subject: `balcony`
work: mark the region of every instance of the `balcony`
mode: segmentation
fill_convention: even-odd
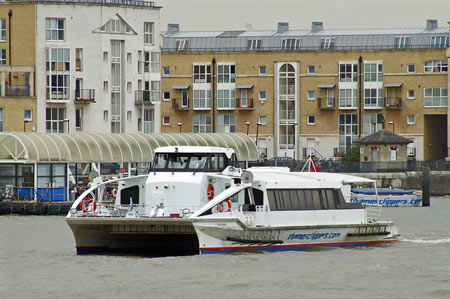
[[[160,91],[140,90],[136,90],[135,93],[135,104],[151,104],[158,103],[161,101],[160,96]]]
[[[386,108],[389,109],[402,109],[402,98],[400,97],[384,97],[385,105]]]
[[[183,104],[183,102],[182,99],[172,99],[172,108],[177,111],[185,111],[189,110],[189,99],[185,99]]]
[[[317,101],[317,108],[319,108],[321,110],[334,110],[335,108],[335,98],[318,98]]]
[[[93,89],[76,89],[75,92],[75,103],[95,103],[95,90]]]
[[[247,99],[238,98],[237,101],[237,109],[242,110],[252,110],[254,109],[253,102],[253,98],[245,98]]]
[[[29,97],[30,95],[30,88],[29,86],[21,85],[6,85],[5,88],[5,96],[12,97]]]

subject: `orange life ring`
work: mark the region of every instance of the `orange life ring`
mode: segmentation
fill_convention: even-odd
[[[112,191],[112,194],[115,198],[117,196],[118,190],[114,188]]]
[[[82,200],[80,206],[83,213],[90,213],[95,212],[97,207],[97,203],[92,199],[94,198],[86,198]]]
[[[207,190],[207,195],[209,200],[213,199],[214,197],[214,188],[212,184],[209,184]]]
[[[223,201],[219,204],[217,206],[217,210],[219,213],[223,213],[230,212],[231,210],[231,206],[232,204],[230,200],[227,200]],[[227,203],[227,207],[225,208],[224,209],[223,204]]]

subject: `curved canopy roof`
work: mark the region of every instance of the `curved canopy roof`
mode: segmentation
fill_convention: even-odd
[[[180,133],[155,133],[151,134],[135,133],[110,134],[104,133],[72,133],[68,134],[50,133],[15,133],[0,133],[0,161],[5,162],[19,161],[24,163],[45,162],[131,162],[145,162],[152,161],[154,154],[154,149],[164,146],[210,146],[231,148],[235,150],[238,160],[243,161],[252,161],[258,159],[257,149],[253,140],[243,133]]]

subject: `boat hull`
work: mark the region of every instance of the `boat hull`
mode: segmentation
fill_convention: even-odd
[[[158,219],[143,219],[89,217],[83,218],[66,218],[75,238],[77,254],[133,254],[149,256],[161,256],[198,254],[198,241],[192,222],[181,219],[172,219],[168,218]]]
[[[254,228],[246,228],[242,225],[240,225],[238,220],[231,221],[227,219],[221,222],[215,221],[195,221],[194,226],[198,236],[201,254],[220,253],[235,251],[267,251],[271,252],[284,251],[302,251],[312,247],[334,247],[359,246],[398,242],[398,233],[397,229],[392,222],[386,222],[362,224],[344,225],[306,226],[289,227],[267,228],[262,227]]]

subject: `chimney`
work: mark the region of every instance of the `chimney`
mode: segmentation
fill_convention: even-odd
[[[288,31],[289,29],[289,23],[287,22],[278,22],[278,26],[277,33],[283,33]]]
[[[438,21],[436,20],[428,19],[426,23],[426,30],[432,30],[438,28]]]
[[[179,32],[179,24],[168,24],[168,34],[173,34]]]
[[[312,22],[312,33],[316,33],[323,30],[323,22]]]

